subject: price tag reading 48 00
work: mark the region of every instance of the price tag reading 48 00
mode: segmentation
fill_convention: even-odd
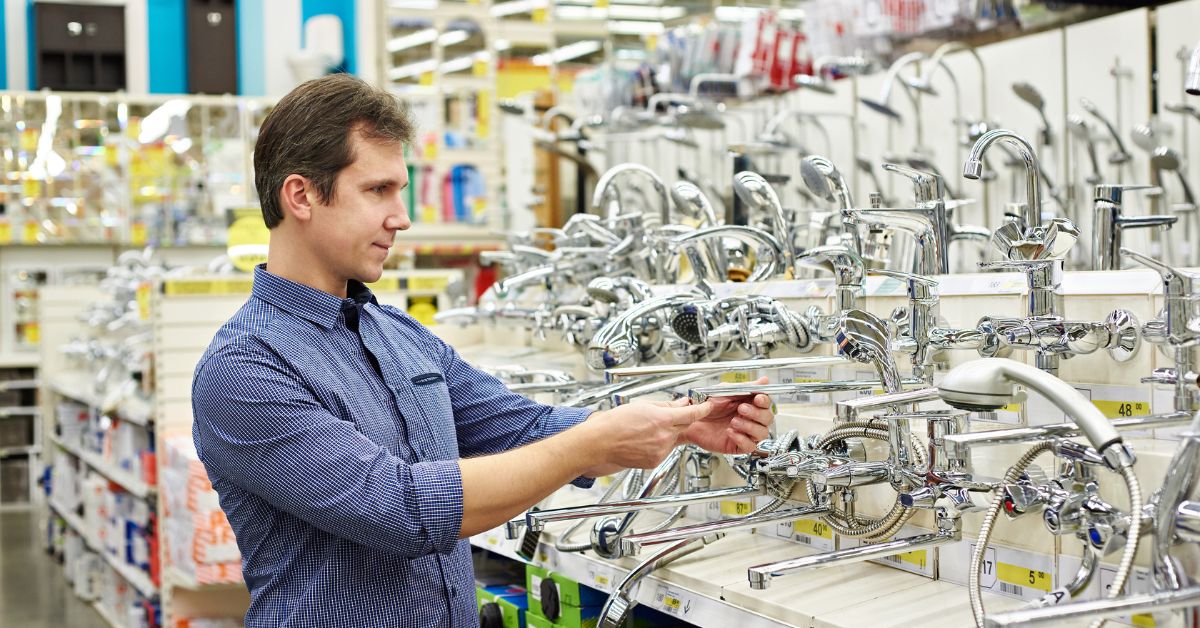
[[[1092,402],[1106,417],[1111,418],[1141,416],[1150,414],[1150,405],[1148,402],[1136,401],[1121,401],[1093,400]]]

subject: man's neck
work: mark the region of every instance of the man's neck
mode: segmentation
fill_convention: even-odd
[[[280,277],[327,293],[339,298],[347,298],[347,281],[343,278],[339,279],[328,272],[319,260],[313,259],[305,247],[290,245],[285,246],[281,243],[276,246],[269,246],[266,270]],[[272,231],[271,238],[273,243],[277,242],[276,234]]]

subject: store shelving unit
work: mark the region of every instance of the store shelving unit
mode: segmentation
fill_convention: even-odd
[[[131,396],[107,409],[108,416],[152,431],[154,452],[164,452],[166,438],[189,433],[192,420],[190,393],[194,367],[217,329],[245,302],[252,284],[248,276],[190,277],[162,281],[151,287],[148,314],[153,330],[154,394],[150,402]],[[157,522],[159,578],[156,584],[148,572],[105,550],[99,535],[76,510],[51,494],[44,515],[62,520],[64,526],[82,538],[84,546],[103,557],[104,561],[123,581],[147,599],[158,599],[165,625],[174,625],[181,617],[242,617],[250,600],[242,582],[203,583],[169,562],[168,544],[178,541],[162,523],[166,518],[164,490],[176,494],[185,487],[162,485],[165,469],[162,455],[156,456],[155,484],[137,477],[94,452],[65,441],[56,431],[55,421],[48,421],[40,438],[53,445],[48,456],[67,456],[82,468],[89,469],[130,495],[147,503]],[[72,369],[58,348],[84,330],[78,316],[89,304],[107,298],[98,287],[49,287],[42,290],[40,322],[43,332],[40,412],[53,418],[57,404],[67,400],[103,414],[105,399],[94,389],[94,378],[82,370]],[[422,308],[444,308],[452,306],[446,288],[462,279],[462,271],[390,271],[373,287],[381,303],[407,309],[420,302]],[[99,600],[92,605],[115,628],[129,628],[119,614]]]
[[[37,478],[40,472],[42,454],[41,413],[36,404],[38,382],[35,369],[23,362],[15,361],[0,368],[0,393],[0,431],[0,510],[25,509],[37,501]]]

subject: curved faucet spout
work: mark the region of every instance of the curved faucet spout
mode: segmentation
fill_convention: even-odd
[[[661,215],[661,224],[668,224],[670,220],[670,199],[666,184],[654,171],[644,165],[631,163],[625,163],[612,167],[602,175],[596,185],[591,204],[592,210],[598,211],[604,209],[604,205],[610,194],[609,188],[613,186],[619,178],[627,176],[631,173],[641,173],[651,180],[659,199]],[[610,221],[615,220],[620,213],[620,208],[613,208],[609,207],[605,217]]]
[[[1041,182],[1040,167],[1034,149],[1028,140],[1012,131],[1004,129],[996,129],[987,132],[975,142],[963,167],[963,177],[970,180],[977,180],[981,178],[983,170],[983,155],[995,141],[1010,145],[1021,159],[1026,170],[1026,203],[1024,219],[1026,228],[1033,228],[1040,225],[1041,206],[1040,191]]]

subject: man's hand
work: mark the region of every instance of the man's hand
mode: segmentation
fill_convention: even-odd
[[[740,397],[712,397],[695,407],[702,408],[708,407],[701,418],[680,433],[680,443],[691,443],[714,453],[741,454],[753,452],[758,442],[769,437],[768,428],[774,420],[770,398],[762,393]],[[766,384],[769,380],[764,376],[751,383]]]
[[[682,403],[676,402],[664,403],[636,402],[618,406],[610,410],[594,413],[584,425],[594,434],[596,450],[607,451],[606,463],[624,468],[652,468],[662,461],[673,448],[682,442],[681,437],[685,430],[706,418],[718,406],[707,403],[688,406],[685,398]]]

